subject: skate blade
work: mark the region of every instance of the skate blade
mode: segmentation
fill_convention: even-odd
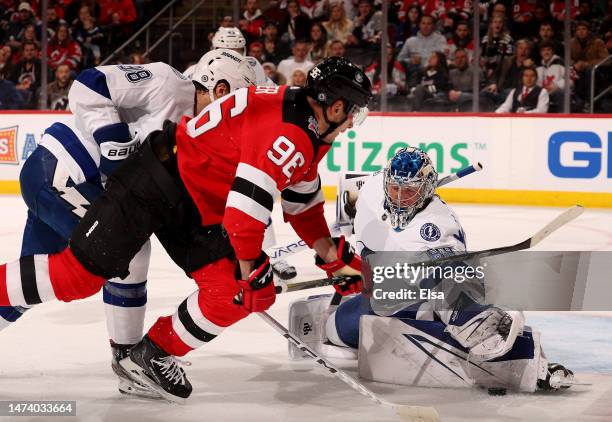
[[[119,365],[128,375],[130,379],[137,383],[145,385],[146,387],[160,395],[160,397],[170,403],[177,404],[185,404],[186,399],[171,394],[167,392],[161,387],[149,378],[141,367],[137,365],[128,357],[120,361]]]
[[[119,380],[118,388],[119,392],[127,396],[139,398],[158,400],[163,399],[160,394],[154,391],[151,391],[147,386],[132,379],[126,371],[119,365],[118,361],[113,361],[111,366],[113,371],[117,376]]]
[[[119,381],[118,391],[122,394],[129,397],[142,399],[159,401],[160,400],[165,400],[160,394],[139,383],[136,383],[134,380],[130,379],[121,378]]]
[[[591,386],[594,384],[590,383],[585,383],[577,381],[565,381],[561,382],[558,382],[559,388],[564,388],[562,387],[568,388],[572,386]]]

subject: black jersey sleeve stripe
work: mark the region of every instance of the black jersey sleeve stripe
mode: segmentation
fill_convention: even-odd
[[[259,186],[248,180],[238,176],[236,176],[232,185],[231,190],[250,198],[268,210],[272,211],[274,199],[272,195],[267,191]]]
[[[316,197],[321,188],[321,181],[319,177],[317,187],[314,191],[307,193],[303,193],[292,190],[290,187],[286,189],[281,192],[281,196],[282,200],[284,200],[288,202],[306,204],[308,203]]]

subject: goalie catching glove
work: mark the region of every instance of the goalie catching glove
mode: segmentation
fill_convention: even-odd
[[[326,263],[317,255],[315,258],[315,264],[320,268],[325,271],[328,277],[341,276],[361,275],[361,258],[356,254],[354,249],[350,243],[346,241],[344,236],[340,236],[332,239],[336,246],[337,250],[337,260]],[[361,279],[351,279],[338,284],[334,284],[334,287],[338,293],[344,296],[361,292],[362,288],[362,283]]]
[[[263,251],[260,256],[255,261],[253,269],[246,280],[242,280],[240,267],[239,263],[236,264],[235,275],[236,280],[241,288],[241,292],[235,296],[233,302],[248,312],[259,312],[267,310],[275,301],[276,294],[275,289],[272,270],[268,256]]]

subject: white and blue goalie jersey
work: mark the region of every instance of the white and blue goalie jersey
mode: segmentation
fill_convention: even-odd
[[[370,255],[371,262],[383,262],[387,265],[404,262],[413,263],[433,260],[466,252],[465,234],[456,216],[450,207],[435,194],[426,206],[414,216],[403,230],[399,231],[394,230],[385,218],[383,181],[384,175],[380,172],[367,179],[359,194],[356,206],[356,214],[354,222],[354,231],[358,253],[365,258]],[[375,293],[370,299],[370,304],[374,312],[380,316],[390,316],[414,303],[414,300],[381,297]],[[410,286],[405,280],[392,278],[377,286],[388,292],[399,291]],[[433,284],[429,281],[428,287],[446,290],[452,288],[453,283]],[[403,252],[399,255],[385,255],[391,261],[384,261],[383,256],[380,252]],[[445,301],[435,301],[435,307],[445,306]],[[419,287],[427,287],[420,284],[423,273],[417,279]]]
[[[395,231],[385,219],[383,180],[384,176],[381,172],[369,177],[360,191],[356,206],[356,214],[354,224],[357,250],[361,254],[368,250],[373,252],[388,251],[430,252],[435,250],[446,255],[466,252],[465,234],[455,214],[449,206],[435,194],[426,207],[416,214],[403,231]]]

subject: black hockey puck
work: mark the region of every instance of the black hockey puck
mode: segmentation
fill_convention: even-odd
[[[505,388],[488,388],[488,394],[492,396],[502,396],[506,395],[507,391],[507,389]]]

